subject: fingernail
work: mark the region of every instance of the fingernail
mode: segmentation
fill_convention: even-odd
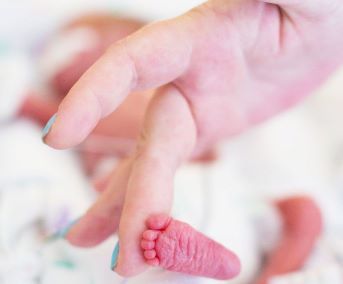
[[[113,251],[111,261],[111,270],[114,270],[116,268],[117,264],[118,257],[119,253],[119,243],[118,241]]]
[[[60,230],[52,235],[52,236],[48,238],[51,240],[60,239],[65,238],[74,225],[81,219],[79,218],[76,219]]]
[[[46,137],[55,121],[56,121],[57,114],[54,114],[49,120],[45,126],[42,131],[42,138],[44,139]]]

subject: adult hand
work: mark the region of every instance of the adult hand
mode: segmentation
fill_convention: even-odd
[[[113,175],[111,184],[102,194],[94,205],[67,235],[67,239],[76,246],[95,246],[119,228],[120,251],[116,271],[123,276],[131,276],[143,271],[146,267],[140,249],[139,242],[147,217],[152,214],[169,212],[172,198],[173,176],[178,166],[193,153],[201,153],[220,140],[243,131],[293,105],[316,88],[342,63],[343,55],[343,3],[338,0],[272,0],[268,1],[248,0],[211,0],[183,15],[174,19],[149,25],[125,39],[111,46],[107,51],[82,77],[74,86],[60,106],[56,120],[45,139],[46,143],[55,148],[68,148],[81,143],[101,120],[115,110],[130,92],[159,87],[148,110],[135,155],[123,162]]]

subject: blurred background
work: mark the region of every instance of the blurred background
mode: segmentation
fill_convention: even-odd
[[[80,0],[41,1],[37,0],[0,0],[0,284],[112,283],[218,283],[214,280],[186,276],[159,270],[150,270],[134,278],[124,279],[109,270],[109,260],[117,237],[113,236],[102,245],[86,250],[73,247],[62,240],[50,238],[53,234],[84,213],[101,190],[104,179],[115,165],[132,150],[151,92],[132,94],[118,111],[103,121],[82,145],[68,151],[56,151],[45,146],[41,140],[41,129],[57,108],[58,104],[81,74],[102,54],[108,45],[132,33],[148,22],[169,18],[180,14],[205,1],[193,0],[186,1]],[[175,182],[175,198],[173,215],[191,224],[196,228],[234,250],[241,258],[243,267],[241,277],[227,283],[252,283],[263,266],[264,260],[282,234],[282,219],[274,200],[304,195],[314,200],[320,208],[324,224],[322,232],[305,264],[292,273],[279,276],[271,280],[271,284],[294,283],[343,283],[343,132],[341,124],[343,117],[343,70],[339,70],[312,96],[299,106],[248,132],[220,145],[200,161],[191,162],[180,169]]]

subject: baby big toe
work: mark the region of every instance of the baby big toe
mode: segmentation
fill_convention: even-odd
[[[147,221],[147,225],[149,229],[154,230],[163,230],[167,228],[170,223],[172,219],[169,215],[165,214],[160,214],[158,215],[154,215],[150,217]]]

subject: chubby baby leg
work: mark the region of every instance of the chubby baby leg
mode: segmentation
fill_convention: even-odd
[[[161,214],[149,218],[147,222],[148,229],[143,234],[141,244],[143,251],[144,257],[147,263],[153,266],[159,266],[167,270],[189,274],[199,276],[208,277],[218,279],[230,279],[238,275],[240,271],[240,263],[238,258],[235,254],[218,243],[210,239],[187,224],[173,219],[169,215]]]

